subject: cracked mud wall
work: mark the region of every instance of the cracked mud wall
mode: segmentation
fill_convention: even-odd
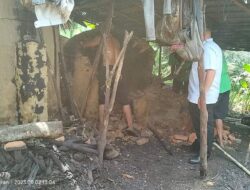
[[[47,88],[48,80],[48,67],[47,60],[46,49],[40,42],[40,44],[34,41],[25,41],[23,42],[19,42],[17,49],[18,61],[16,71],[16,81],[18,105],[18,115],[19,123],[28,123],[42,121],[48,121],[48,92]]]
[[[18,0],[0,0],[0,29],[1,33],[0,40],[0,101],[0,125],[5,125],[7,124],[14,125],[18,123],[17,114],[17,99],[16,101],[17,92],[16,87],[14,83],[15,77],[15,69],[17,64],[17,60],[16,51],[17,43],[21,40],[20,35],[21,37],[20,27],[22,23],[30,25],[33,25],[33,17],[27,17],[27,14],[23,12],[24,9]],[[52,27],[45,27],[40,30],[40,33],[43,38],[44,43],[47,51],[48,59],[51,60],[51,66],[50,70],[54,75],[54,44]],[[57,99],[53,85],[52,76],[48,75],[48,106],[49,120],[55,119],[58,112]],[[59,50],[59,37],[58,30],[56,27],[55,31],[57,46],[57,50],[56,55],[58,55]],[[37,38],[39,42],[39,35],[35,38]]]
[[[1,96],[0,103],[0,124],[17,124],[16,113],[16,87],[12,81],[15,75],[16,57],[16,42],[20,40],[19,35],[17,29],[20,23],[16,20],[17,18],[15,14],[15,9],[17,9],[18,5],[16,0],[0,0],[0,29],[1,33],[0,42],[0,98]]]

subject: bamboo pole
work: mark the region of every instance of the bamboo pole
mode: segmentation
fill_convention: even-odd
[[[215,145],[216,149],[217,148],[224,153],[224,155],[232,161],[240,168],[250,176],[250,171],[240,163],[228,153],[224,150],[215,142],[212,144]]]

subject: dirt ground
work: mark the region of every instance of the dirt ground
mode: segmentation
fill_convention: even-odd
[[[112,161],[105,161],[105,172],[101,174],[97,172],[94,176],[97,179],[94,183],[95,189],[140,190],[250,190],[250,177],[229,160],[218,150],[214,149],[213,153],[208,162],[208,177],[203,180],[200,179],[199,174],[199,165],[192,165],[188,163],[188,159],[194,155],[189,147],[174,147],[174,157],[168,154],[154,137],[151,137],[149,143],[141,146],[134,144],[128,144],[119,140],[115,142],[116,147],[119,147],[122,155]],[[233,155],[238,160],[242,163],[244,163],[247,148],[250,138],[250,130],[241,130],[242,134],[237,134],[242,140],[241,144],[228,146],[225,149]],[[250,169],[250,165],[249,162],[247,168]]]
[[[98,169],[96,162],[97,157],[92,154],[83,154],[72,150],[66,151],[60,151],[60,160],[64,163],[68,164],[73,176],[69,176],[70,173],[60,171],[57,165],[53,165],[53,170],[50,175],[44,174],[41,170],[38,174],[36,179],[38,182],[49,181],[54,182],[50,184],[38,184],[26,185],[28,181],[23,178],[16,176],[8,180],[3,179],[4,176],[0,176],[0,190],[32,189],[51,190],[59,190],[63,189],[68,190],[250,190],[250,178],[247,174],[228,159],[218,150],[214,148],[211,158],[208,161],[208,175],[206,179],[200,179],[199,174],[199,165],[192,165],[188,163],[189,158],[195,154],[191,151],[191,146],[176,144],[173,147],[173,156],[168,153],[153,135],[150,138],[148,143],[141,145],[136,144],[136,141],[129,137],[123,135],[110,143],[121,153],[118,157],[112,160],[105,160],[103,170]],[[237,139],[241,139],[240,143],[235,143],[226,145],[225,150],[242,163],[245,161],[247,148],[250,141],[250,128],[240,128],[233,125],[229,129]],[[34,155],[39,154],[39,149],[35,146],[34,149],[31,147],[23,152],[32,151]],[[0,168],[0,171],[9,171],[11,175],[12,167],[8,170],[4,170],[4,168]],[[44,160],[48,160],[48,156],[40,154],[43,156]],[[77,154],[82,157],[81,160],[75,158]],[[250,163],[248,163],[247,168],[250,169]],[[46,144],[47,149],[49,149],[49,144]],[[3,182],[8,182],[8,184],[3,184]]]

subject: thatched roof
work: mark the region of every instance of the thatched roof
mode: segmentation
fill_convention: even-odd
[[[238,50],[243,50],[250,51],[250,1],[247,5],[244,0],[204,0],[206,7],[206,21],[212,24],[216,30],[214,32],[214,37],[216,41],[220,44],[223,49]],[[115,6],[113,23],[116,28],[131,30],[133,30],[137,36],[141,37],[145,37],[145,27],[144,23],[143,10],[141,0],[115,0]],[[88,20],[95,23],[102,23],[105,19],[109,10],[110,12],[109,0],[75,0],[76,6],[73,12],[72,16],[73,20],[80,22],[84,20]],[[162,17],[162,12],[163,0],[155,0],[156,17],[155,15],[156,22]]]

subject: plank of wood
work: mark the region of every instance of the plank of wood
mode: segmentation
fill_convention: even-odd
[[[63,126],[61,121],[55,121],[51,122],[42,122],[32,123],[14,126],[1,126],[0,129],[0,143],[3,143],[13,141],[26,139],[31,138],[56,138],[62,135],[63,133]]]

